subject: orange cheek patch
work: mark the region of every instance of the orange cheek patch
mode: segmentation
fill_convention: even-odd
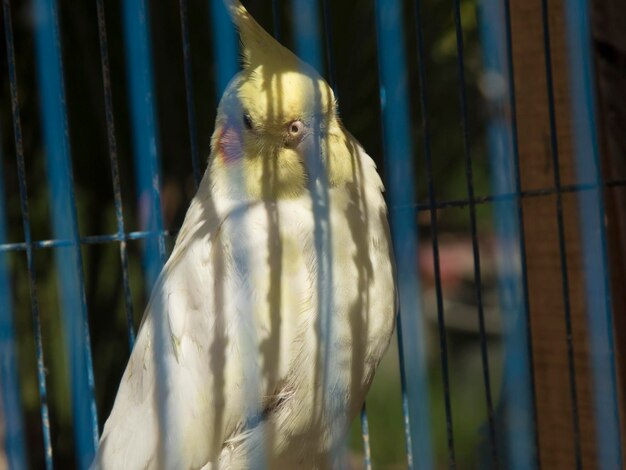
[[[225,164],[233,163],[239,161],[243,155],[243,144],[241,130],[236,128],[235,126],[226,124],[222,129],[218,142],[218,152]]]

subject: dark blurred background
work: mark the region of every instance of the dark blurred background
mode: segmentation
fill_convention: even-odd
[[[72,156],[81,237],[117,232],[107,140],[95,1],[58,0]],[[425,62],[418,65],[414,2],[405,1],[407,55],[410,78],[413,149],[417,193],[415,201],[423,207],[428,201],[419,98],[418,66],[426,67],[435,195],[439,201],[466,199],[467,194],[458,88],[457,54],[452,1],[422,0]],[[486,416],[473,281],[468,207],[453,207],[438,211],[442,277],[449,342],[452,408],[458,467],[469,468],[477,466],[477,444],[485,438],[483,426]],[[195,192],[185,98],[179,5],[177,0],[149,2],[162,179],[163,225],[175,233]],[[333,54],[340,113],[345,124],[383,170],[377,55],[373,0],[336,0],[329,2]],[[129,351],[118,242],[83,246],[83,255],[96,384],[96,396],[100,426],[108,416]],[[34,52],[32,1],[13,1],[12,9],[27,178],[34,241],[52,238]],[[58,469],[74,467],[69,384],[52,250],[35,250],[35,254],[49,392],[54,459]],[[125,54],[120,1],[105,1],[114,111],[126,231],[139,230],[133,168]],[[28,440],[28,453],[33,469],[44,466],[34,347],[25,254],[21,251],[10,254],[14,291],[20,375]],[[368,399],[374,468],[404,468],[406,459],[402,424],[397,349],[394,341]],[[213,50],[208,1],[189,0],[192,72],[198,141],[203,170],[208,156],[218,97],[215,92]],[[433,431],[438,467],[446,467],[447,449],[434,289],[430,212],[415,210],[421,233],[420,268],[423,279]],[[465,47],[465,67],[469,117],[469,142],[472,153],[476,196],[490,192],[484,136],[486,110],[479,92],[481,65],[475,0],[464,0],[461,5]],[[8,216],[9,242],[23,242],[5,46],[1,48],[0,68],[0,133]],[[484,275],[483,286],[494,388],[499,388],[500,349],[498,317],[492,266],[490,206],[478,205],[478,226]],[[141,242],[129,241],[130,276],[135,326],[139,325],[148,294],[144,288],[140,259]],[[274,30],[270,0],[251,0],[242,2],[269,32]],[[282,41],[292,49],[291,2],[283,1],[279,10]],[[362,450],[358,422],[349,440],[356,467]]]

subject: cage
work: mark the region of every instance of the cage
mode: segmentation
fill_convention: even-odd
[[[339,460],[347,468],[622,468],[624,372],[623,358],[626,185],[624,122],[625,8],[616,1],[421,0],[315,1],[250,0],[242,2],[265,29],[323,75],[335,91],[342,120],[376,162],[385,184],[396,264],[399,305],[397,333],[379,369],[359,419],[352,426]],[[2,0],[5,55],[2,62],[0,200],[0,398],[0,468],[89,468],[151,291],[172,248],[185,213],[206,168],[217,103],[239,67],[239,42],[222,0],[162,2],[139,0],[76,2]],[[318,240],[328,258],[328,233]]]

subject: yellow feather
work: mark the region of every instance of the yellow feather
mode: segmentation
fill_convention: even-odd
[[[243,54],[246,67],[254,68],[260,64],[285,66],[290,65],[296,69],[300,60],[293,53],[283,46],[264,30],[249,13],[239,0],[224,0],[227,6],[233,21],[239,30],[243,48]]]

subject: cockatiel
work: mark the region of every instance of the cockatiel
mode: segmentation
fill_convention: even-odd
[[[372,160],[339,121],[333,91],[322,77],[264,31],[237,0],[225,2],[240,33],[243,52],[243,69],[229,84],[219,104],[208,167],[189,208],[171,256],[156,283],[110,416],[105,424],[93,468],[114,469],[176,468],[235,469],[255,468],[263,460],[268,469],[328,468],[334,465],[349,426],[361,408],[377,366],[388,345],[394,327],[396,307],[395,280],[383,186]]]

